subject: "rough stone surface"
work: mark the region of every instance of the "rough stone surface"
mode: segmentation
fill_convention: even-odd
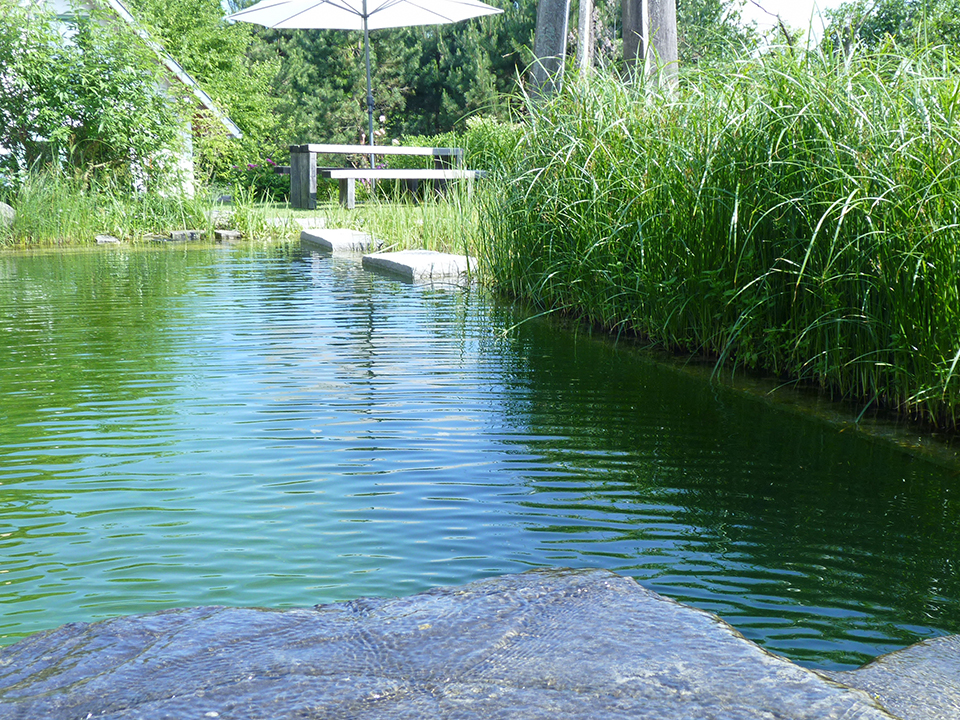
[[[99,234],[95,236],[96,244],[116,244],[121,243],[119,239],[113,236],[105,234]]]
[[[7,204],[0,201],[0,226],[7,228],[11,227],[13,225],[16,215],[14,208]]]
[[[300,233],[301,245],[316,248],[334,254],[353,254],[367,252],[378,249],[382,245],[381,241],[376,240],[368,234],[347,229],[305,229]]]
[[[243,236],[238,230],[226,229],[222,229],[220,230],[215,230],[215,240],[221,242],[233,242],[238,240]]]
[[[465,255],[450,254],[427,250],[406,250],[397,252],[389,252],[366,255],[362,258],[362,264],[365,269],[382,272],[400,277],[410,282],[457,279],[467,275],[476,268],[476,260]]]
[[[775,720],[879,720],[892,718],[867,696],[763,651],[713,615],[671,601],[611,572],[593,571],[537,571],[433,590],[412,597],[364,599],[307,609],[275,610],[204,607],[67,625],[0,650],[0,719],[15,718],[230,718],[445,719],[520,718],[524,719]]]
[[[921,642],[904,649],[883,656],[857,670],[841,672],[828,672],[824,674],[842,683],[865,691],[875,698],[888,710],[904,720],[960,720],[960,636],[954,635]]]
[[[203,233],[198,230],[182,230],[180,231],[172,231],[170,234],[170,240],[175,242],[198,241],[203,239]]]

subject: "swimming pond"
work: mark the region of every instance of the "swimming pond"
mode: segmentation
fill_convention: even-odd
[[[635,578],[647,588],[716,613],[767,649],[816,668],[850,667],[925,637],[960,631],[958,468],[758,400],[661,363],[625,345],[528,316],[477,288],[414,286],[363,271],[356,260],[305,252],[290,246],[179,247],[6,254],[0,262],[0,643],[68,622],[193,605],[306,606],[368,595],[398,595],[541,566],[604,567]]]

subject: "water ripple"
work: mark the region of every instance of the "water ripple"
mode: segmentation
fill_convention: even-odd
[[[960,630],[958,474],[885,446],[869,442],[658,365],[641,354],[541,320],[517,324],[523,315],[476,290],[419,288],[360,271],[356,262],[279,248],[235,248],[0,256],[0,624],[0,643],[67,622],[186,605],[304,606],[367,595],[402,594],[545,565],[602,566],[633,576],[650,588],[720,614],[753,640],[813,666],[846,667],[922,637]]]

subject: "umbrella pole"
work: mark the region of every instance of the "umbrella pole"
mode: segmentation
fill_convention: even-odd
[[[374,144],[374,124],[373,120],[374,106],[374,100],[372,92],[372,87],[370,57],[367,6],[367,0],[363,0],[363,24],[366,71],[367,95],[366,99],[368,116],[369,139],[369,143],[371,147],[370,162],[370,167],[372,170],[375,166],[374,154],[372,151]]]

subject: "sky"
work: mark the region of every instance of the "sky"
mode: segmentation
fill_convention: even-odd
[[[770,29],[776,22],[776,15],[780,15],[788,27],[805,30],[810,26],[817,39],[822,34],[823,24],[820,18],[822,10],[837,7],[842,0],[746,0],[742,13],[744,19],[748,21],[752,20],[756,21],[761,30]],[[811,16],[814,20],[811,27]]]

